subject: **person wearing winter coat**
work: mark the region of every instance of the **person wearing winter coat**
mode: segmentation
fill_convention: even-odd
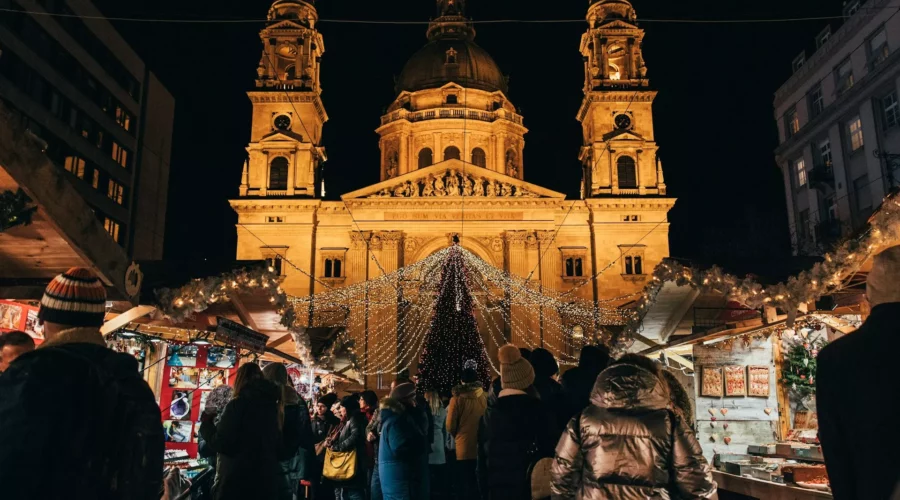
[[[332,393],[321,396],[316,403],[315,410],[311,423],[313,434],[315,461],[315,465],[312,470],[311,479],[313,493],[311,497],[315,500],[334,500],[334,493],[333,488],[323,484],[321,479],[324,465],[324,442],[335,428],[340,424],[340,420],[332,412],[331,408],[337,401],[337,396]],[[321,448],[322,452],[317,452]]]
[[[891,498],[895,487],[900,494],[900,470],[894,450],[900,445],[900,435],[894,431],[883,432],[882,429],[892,429],[900,408],[900,400],[890,385],[898,380],[896,354],[900,347],[900,246],[893,246],[879,253],[872,260],[872,268],[867,277],[866,296],[872,309],[864,324],[854,332],[831,342],[818,354],[815,381],[819,434],[832,490],[835,500]]]
[[[641,355],[626,355],[599,375],[591,396],[591,405],[570,421],[557,446],[552,471],[552,495],[554,500],[583,498],[624,500],[653,498],[704,499],[715,498],[717,486],[712,477],[712,471],[693,432],[670,408],[671,400],[656,363]]]
[[[425,398],[429,405],[433,415],[433,431],[434,435],[431,445],[431,451],[428,456],[429,471],[431,480],[432,495],[444,494],[447,489],[447,484],[445,471],[446,465],[446,453],[445,444],[449,435],[446,429],[446,418],[447,410],[443,405],[439,392],[431,390],[425,393]]]
[[[265,378],[280,388],[283,405],[283,444],[281,456],[281,467],[284,479],[281,496],[283,500],[290,500],[298,492],[300,479],[310,479],[314,459],[313,436],[308,407],[306,403],[289,383],[289,379],[286,367],[280,363],[271,363],[262,370]]]
[[[379,446],[379,459],[378,463],[383,497],[386,500],[398,500],[427,499],[422,493],[421,487],[423,464],[428,462],[425,454],[426,434],[417,421],[418,417],[413,412],[416,406],[416,386],[411,383],[403,383],[395,387],[388,398],[383,399],[380,406],[382,423],[382,429]]]
[[[555,358],[547,349],[537,348],[532,351],[529,361],[535,371],[535,380],[533,385],[545,407],[551,410],[557,426],[561,429],[565,427],[570,416],[565,408],[565,401],[561,385],[556,379],[559,373],[559,365]]]
[[[359,397],[350,395],[343,398],[340,403],[340,423],[326,440],[326,448],[336,452],[343,452],[356,451],[356,467],[352,478],[342,481],[324,479],[325,483],[335,488],[336,498],[343,500],[364,500],[366,496],[366,482],[367,478],[365,460],[365,435],[366,421],[359,407]]]
[[[108,348],[99,328],[104,322],[106,298],[105,286],[90,269],[73,268],[51,280],[42,298],[38,318],[44,327],[45,341],[36,350],[19,355],[0,376],[0,497],[4,500],[57,499],[76,500],[113,499],[157,500],[163,488],[164,435],[159,407],[150,388],[142,378],[135,357]]]
[[[559,434],[554,413],[539,397],[534,387],[535,373],[529,361],[522,358],[518,348],[510,344],[499,348],[498,355],[500,366],[502,388],[494,405],[483,417],[482,431],[479,435],[479,445],[484,450],[486,471],[480,473],[485,482],[482,486],[482,498],[493,500],[515,499],[520,500],[531,498],[530,482],[528,478],[529,467],[540,458],[552,457]],[[532,353],[532,361],[539,350],[535,349]]]
[[[660,372],[667,389],[669,391],[672,408],[681,419],[683,419],[688,428],[696,432],[694,408],[691,397],[683,385],[672,372],[663,368]]]
[[[476,472],[477,458],[478,428],[479,422],[487,407],[487,399],[475,369],[468,368],[463,371],[461,378],[462,384],[453,388],[450,403],[447,409],[446,425],[449,433],[454,437],[456,448],[456,469],[455,478],[457,482],[457,494],[458,498],[467,500],[478,496],[478,489]]]
[[[283,490],[284,480],[280,463],[283,444],[279,411],[281,392],[277,386],[265,379],[259,366],[254,363],[246,363],[239,368],[235,380],[233,399],[227,404],[216,424],[216,415],[209,411],[202,412],[199,434],[210,448],[218,454],[218,463],[213,489],[213,499],[224,500],[254,498],[264,500],[278,500]]]
[[[561,386],[565,400],[565,411],[559,419],[567,424],[572,417],[591,405],[590,397],[598,376],[608,365],[611,360],[608,348],[604,345],[597,346],[585,346],[580,353],[578,366],[567,371],[561,376]]]

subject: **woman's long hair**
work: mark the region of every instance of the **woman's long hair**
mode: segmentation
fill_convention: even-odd
[[[443,407],[442,399],[437,391],[433,390],[430,390],[425,393],[425,398],[429,405],[431,409],[432,415],[437,415]]]
[[[264,379],[261,368],[255,363],[244,363],[238,370],[235,380],[233,398],[237,398],[240,397],[240,393],[246,388],[249,383],[260,379]]]
[[[288,390],[293,391],[288,382],[289,380],[286,368],[282,363],[271,363],[262,370],[263,376],[268,380],[278,386],[280,391],[280,396],[278,404],[278,418],[279,430],[283,430],[284,420],[285,402],[288,397]]]

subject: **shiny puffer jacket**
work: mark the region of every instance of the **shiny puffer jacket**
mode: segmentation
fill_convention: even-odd
[[[668,407],[671,402],[660,378],[643,368],[628,364],[613,365],[599,375],[591,396],[591,405],[570,421],[557,446],[552,472],[552,499],[699,499],[714,498],[717,488],[712,478],[711,470],[693,433]]]

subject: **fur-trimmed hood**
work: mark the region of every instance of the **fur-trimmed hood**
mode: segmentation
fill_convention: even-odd
[[[392,412],[397,415],[400,415],[406,412],[406,407],[403,403],[398,400],[388,397],[382,399],[379,405],[381,411],[388,410]],[[383,414],[382,418],[385,416]]]
[[[452,395],[458,397],[469,397],[476,398],[480,397],[485,393],[480,382],[473,382],[471,383],[466,383],[455,386],[452,390]]]

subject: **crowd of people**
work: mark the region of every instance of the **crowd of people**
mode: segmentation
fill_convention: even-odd
[[[717,498],[717,486],[696,437],[691,397],[673,374],[648,357],[628,353],[614,360],[602,345],[582,349],[579,364],[560,376],[557,361],[546,349],[526,350],[507,344],[499,349],[500,374],[485,391],[474,368],[461,369],[458,385],[448,395],[418,387],[415,378],[402,375],[392,382],[390,393],[380,400],[372,390],[348,395],[324,394],[311,407],[293,388],[284,365],[245,363],[238,369],[234,385],[215,389],[227,393],[225,408],[209,405],[201,415],[199,451],[214,470],[207,498],[281,500],[308,498],[319,500],[529,499],[533,498],[574,499]],[[37,350],[26,334],[10,333],[0,337],[0,477],[4,499],[123,499],[172,500],[177,474],[164,475],[161,412],[147,383],[140,377],[134,357],[109,350],[100,331],[106,302],[104,286],[89,270],[74,268],[54,279],[47,288],[38,313],[46,338]],[[870,392],[852,390],[855,379],[833,380],[836,367],[896,339],[900,289],[890,279],[869,283],[873,313],[859,332],[824,349],[822,357],[822,406],[832,413],[823,416],[822,436],[829,474],[835,478],[835,498],[887,498],[897,483],[898,471],[880,466],[878,479],[861,472],[855,461],[865,462],[867,447],[846,439],[859,429],[835,417],[843,415],[851,421],[852,406],[837,403],[871,397]],[[890,264],[900,271],[900,249],[874,262],[876,268]],[[866,376],[879,377],[885,364],[870,364]]]

